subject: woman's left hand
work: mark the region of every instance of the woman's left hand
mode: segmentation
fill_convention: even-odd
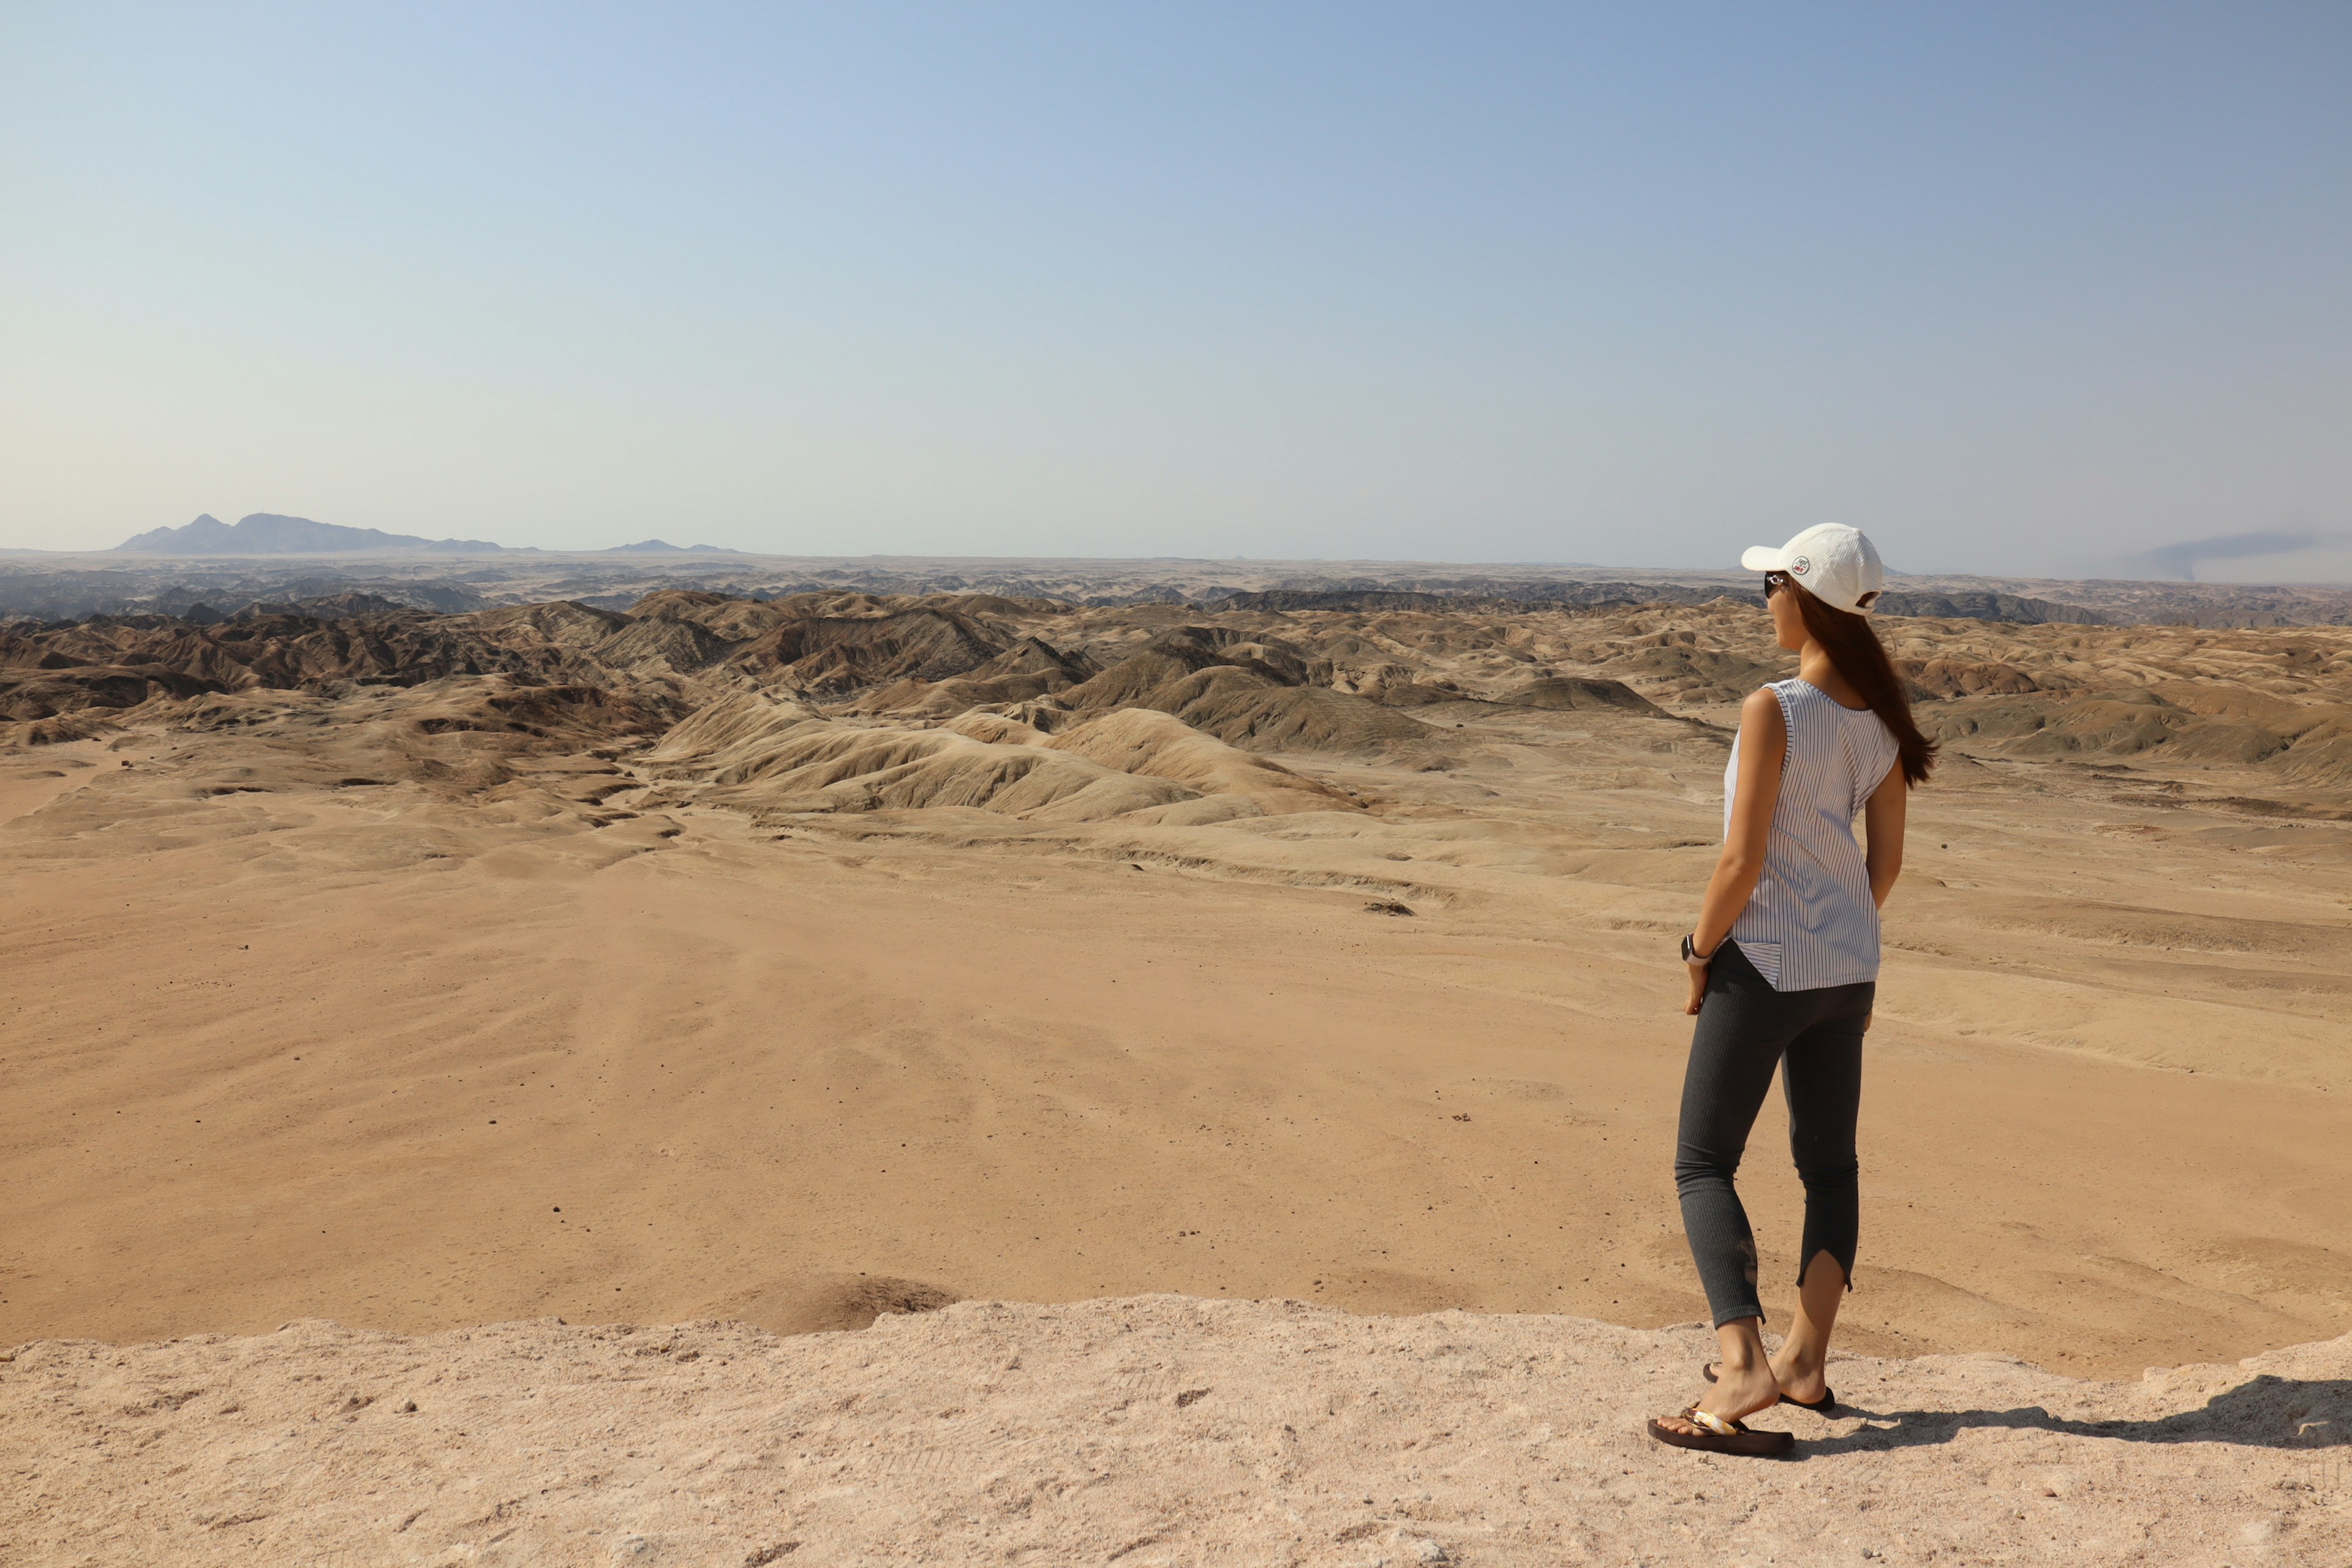
[[[1700,1013],[1706,994],[1708,976],[1708,967],[1703,963],[1688,963],[1685,965],[1690,980],[1690,994],[1685,1009],[1685,1016],[1696,1016]]]

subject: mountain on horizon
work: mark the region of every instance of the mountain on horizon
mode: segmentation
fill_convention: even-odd
[[[706,544],[680,547],[659,539],[649,539],[638,542],[613,547],[599,552],[607,553],[639,553],[644,554],[698,552],[703,553],[740,553],[734,551]]]
[[[498,553],[504,548],[493,542],[449,539],[436,541],[371,529],[328,524],[303,518],[276,514],[251,513],[231,526],[206,513],[181,527],[161,527],[135,536],[114,548],[116,552],[189,555],[261,555],[379,552]]]

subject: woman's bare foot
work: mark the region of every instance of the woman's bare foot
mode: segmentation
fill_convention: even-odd
[[[1724,1358],[1713,1370],[1717,1376],[1696,1408],[1728,1422],[1736,1422],[1780,1402],[1781,1388],[1761,1342],[1760,1319],[1748,1318],[1723,1326],[1717,1331]],[[1701,1430],[1693,1423],[1678,1415],[1660,1418],[1660,1424],[1680,1433],[1696,1434]]]
[[[1785,1348],[1771,1359],[1772,1374],[1782,1396],[1794,1403],[1809,1405],[1818,1405],[1828,1393],[1824,1366],[1818,1362],[1807,1366]],[[1710,1384],[1720,1382],[1721,1363],[1710,1363],[1704,1371]]]
[[[1793,1402],[1810,1405],[1819,1405],[1828,1393],[1824,1366],[1818,1363],[1809,1365],[1802,1365],[1785,1351],[1772,1362],[1772,1372],[1780,1393]]]
[[[1846,1285],[1846,1273],[1832,1256],[1822,1251],[1813,1257],[1800,1288],[1800,1300],[1789,1335],[1769,1360],[1770,1372],[1780,1394],[1793,1403],[1818,1407],[1829,1394],[1824,1370],[1831,1335]],[[1725,1364],[1736,1359],[1743,1340],[1743,1324],[1732,1324],[1719,1331],[1726,1361],[1710,1363],[1705,1373],[1710,1383],[1721,1379]],[[1760,1321],[1746,1320],[1746,1331],[1756,1334],[1757,1355],[1760,1358]]]

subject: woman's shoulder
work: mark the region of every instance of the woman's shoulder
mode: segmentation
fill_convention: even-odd
[[[1784,743],[1789,733],[1789,716],[1786,699],[1778,688],[1780,683],[1766,684],[1749,694],[1741,706],[1738,733],[1753,736],[1759,742]]]

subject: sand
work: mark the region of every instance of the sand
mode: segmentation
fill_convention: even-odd
[[[640,1327],[510,1323],[418,1340],[305,1321],[257,1339],[215,1336],[136,1349],[52,1341],[0,1367],[0,1547],[12,1562],[369,1564],[1027,1563],[1368,1564],[1591,1563],[2336,1564],[2352,1557],[2352,1479],[2340,1442],[2352,1418],[2352,1337],[2231,1365],[2188,1367],[2122,1384],[2077,1383],[1991,1356],[1834,1360],[1838,1409],[1758,1416],[1802,1436],[1794,1461],[1738,1461],[1656,1448],[1633,1417],[1683,1400],[1710,1336],[1696,1327],[1646,1331],[1553,1316],[1355,1317],[1299,1302],[1238,1303],[1157,1296],[1049,1307],[973,1302],[848,1332],[780,1338],[735,1323]]]
[[[1614,1382],[1609,1367],[1691,1363],[1698,1296],[1673,1204],[1670,1132],[1687,1035],[1673,950],[1714,856],[1727,700],[1776,658],[1732,606],[1525,618],[1228,615],[1213,647],[1164,644],[1181,609],[955,609],[992,638],[959,673],[938,618],[781,645],[737,604],[687,605],[579,636],[579,616],[404,632],[516,670],[384,687],[333,674],[24,720],[0,763],[0,1177],[13,1205],[0,1257],[0,1342],[269,1335],[216,1347],[268,1383],[286,1321],[318,1357],[458,1356],[450,1340],[403,1352],[371,1335],[495,1330],[593,1370],[596,1325],[725,1321],[774,1367],[836,1368],[866,1335],[765,1342],[952,1301],[1033,1303],[880,1321],[896,1348],[991,1321],[1038,1357],[1126,1298],[1183,1295],[1134,1309],[1272,1401],[1317,1397],[1251,1360],[1296,1300],[1361,1360],[1405,1341],[1594,1359],[1520,1433],[1543,1422],[1641,1456],[1638,1418],[1694,1394],[1687,1370]],[[2334,1369],[2352,1299],[2352,907],[2339,729],[2352,633],[1889,622],[1954,755],[1915,805],[1912,856],[1895,902],[1864,1112],[1864,1242],[1840,1343],[1875,1357],[2011,1356],[2036,1401],[2124,1399],[2062,1380],[2285,1352]],[[1789,1299],[1799,1199],[1769,1105],[1744,1177],[1776,1314]],[[1499,1560],[1542,1560],[1580,1515],[1538,1484],[1554,1469],[1495,1476],[1536,1489]],[[1953,1440],[1900,1452],[1947,1482],[1965,1444],[2103,1441],[1962,1422]],[[1878,1375],[1959,1411],[1989,1397],[1929,1363]],[[1299,1561],[1405,1560],[1388,1524]],[[44,1347],[6,1368],[6,1398],[35,1397],[62,1355]],[[102,1511],[116,1479],[56,1493],[33,1521]],[[707,743],[688,715],[724,700],[761,708]],[[881,1514],[806,1547],[871,1557]],[[1144,1500],[1189,1463],[1169,1449],[1131,1481]],[[25,1463],[43,1474],[74,1442],[43,1428]],[[228,1450],[172,1460],[214,1488]],[[1368,1461],[1332,1428],[1324,1475]],[[1015,645],[1050,632],[1058,675]],[[2142,1444],[2113,1463],[2165,1483]],[[457,1519],[431,1550],[494,1534]],[[1419,1384],[1427,1427],[1451,1396]]]

